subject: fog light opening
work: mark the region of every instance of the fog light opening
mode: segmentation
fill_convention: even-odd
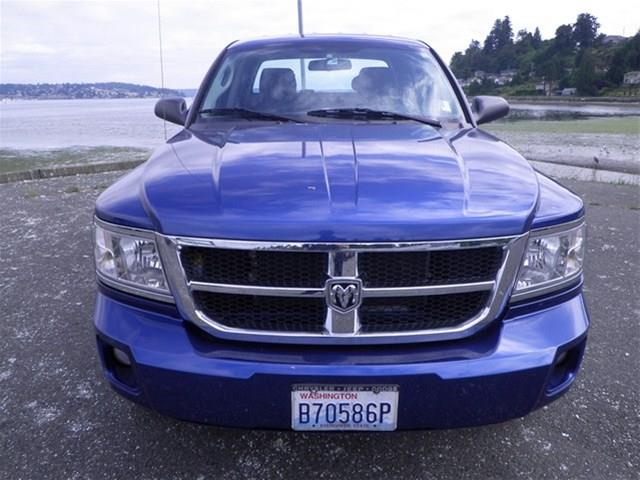
[[[568,359],[569,354],[568,351],[563,351],[558,357],[555,363],[556,368],[564,366],[564,365]]]
[[[554,394],[568,386],[574,379],[579,366],[580,361],[582,354],[584,343],[580,344],[559,353],[556,358],[547,386],[547,394]]]
[[[115,347],[113,349],[113,355],[116,361],[125,366],[130,367],[131,365],[131,361],[128,355],[123,351]]]
[[[131,353],[113,345],[105,339],[98,337],[98,343],[102,356],[105,372],[113,384],[122,390],[123,389],[132,394],[137,394],[138,386],[133,358]]]

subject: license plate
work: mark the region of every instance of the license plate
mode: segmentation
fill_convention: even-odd
[[[391,431],[396,429],[398,401],[399,394],[397,385],[294,385],[291,392],[292,416],[292,429],[297,430],[348,430]]]

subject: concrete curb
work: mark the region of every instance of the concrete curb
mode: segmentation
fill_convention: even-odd
[[[621,185],[625,185],[640,186],[640,175],[635,174],[623,173],[609,170],[588,168],[557,163],[547,162],[541,162],[533,160],[529,163],[537,170],[546,175],[556,179],[564,179]]]
[[[569,161],[559,161],[553,158],[539,158],[526,156],[527,160],[534,162],[547,163],[569,167],[574,167],[593,170],[597,171],[621,173],[635,175],[640,175],[640,163],[627,161],[618,161],[606,159],[607,158],[599,160],[600,163],[595,163],[594,159],[572,159]]]
[[[23,171],[0,173],[0,184],[9,183],[27,180],[35,180],[69,176],[81,174],[88,174],[131,169],[143,163],[143,159],[138,161],[127,161],[111,162],[64,166],[43,168]]]

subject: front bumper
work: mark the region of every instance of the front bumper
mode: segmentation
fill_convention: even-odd
[[[116,391],[163,414],[186,420],[229,426],[265,428],[291,428],[291,385],[300,383],[319,384],[394,384],[399,386],[398,428],[449,428],[494,423],[522,416],[554,400],[567,391],[574,379],[582,359],[589,321],[580,286],[541,303],[522,305],[507,312],[504,318],[473,337],[459,341],[427,343],[416,345],[355,347],[260,345],[214,339],[188,326],[171,307],[162,307],[150,301],[140,302],[101,285],[95,312],[98,348],[106,376]],[[114,357],[113,346],[125,352],[131,361],[131,366],[125,366]]]

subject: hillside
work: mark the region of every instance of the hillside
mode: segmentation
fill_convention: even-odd
[[[533,33],[523,29],[514,34],[510,18],[497,19],[483,43],[473,39],[465,52],[456,52],[451,59],[451,68],[468,94],[494,93],[508,95],[533,95],[640,96],[640,75],[632,73],[640,70],[640,32],[631,37],[600,34],[597,18],[587,13],[578,16],[574,24],[559,25],[553,38],[543,40],[537,27]]]
[[[0,84],[0,99],[76,99],[99,98],[137,98],[158,97],[168,95],[182,95],[179,91],[168,89],[160,89],[152,86],[113,82],[104,83],[74,83],[52,84],[47,83],[37,84]]]

